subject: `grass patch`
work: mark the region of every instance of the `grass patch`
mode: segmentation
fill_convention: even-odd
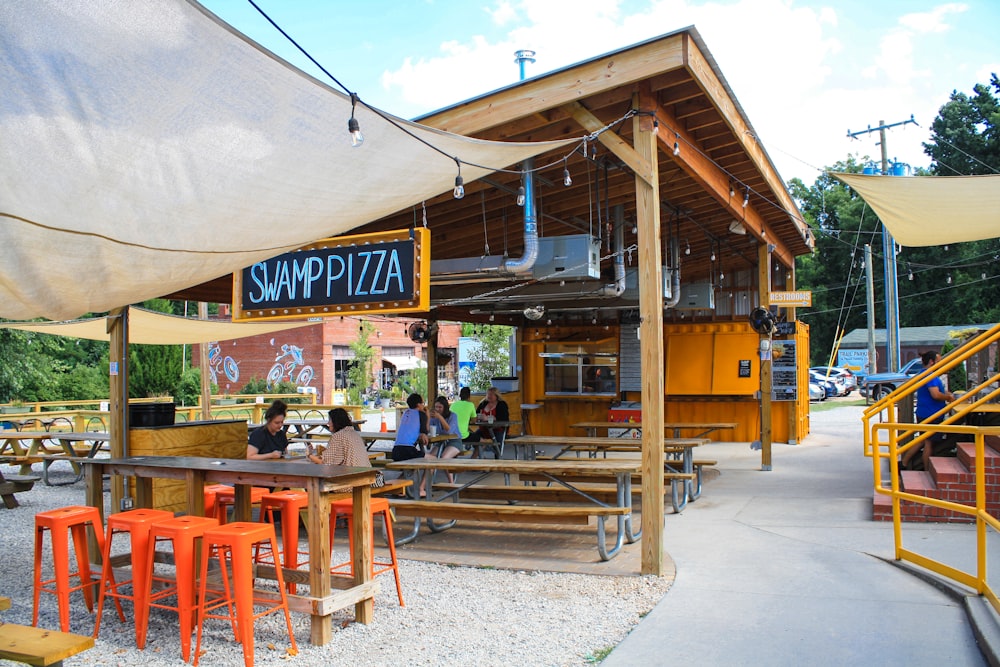
[[[836,401],[828,400],[823,402],[813,403],[810,404],[810,411],[814,412],[818,412],[834,410],[842,407],[853,406],[865,406],[867,401],[863,398],[856,398],[858,399]]]
[[[587,664],[599,664],[610,654],[614,647],[612,646],[608,646],[588,654],[584,659]]]

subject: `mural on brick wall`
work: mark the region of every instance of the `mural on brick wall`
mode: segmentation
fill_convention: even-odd
[[[298,386],[308,386],[314,377],[315,373],[312,366],[304,363],[303,348],[293,344],[281,344],[275,358],[275,362],[268,374],[266,379],[268,389],[281,382],[286,381],[291,382]],[[272,337],[270,345],[275,346],[275,341]]]
[[[220,347],[217,341],[209,342],[208,356],[209,360],[209,369],[211,382],[217,386],[221,386],[220,380],[220,372],[232,383],[236,383],[239,379],[239,369],[238,364],[232,356],[224,356]]]

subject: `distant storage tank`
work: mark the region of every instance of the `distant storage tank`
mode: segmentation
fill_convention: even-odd
[[[862,173],[865,175],[880,175],[881,171],[878,167],[877,163],[870,161],[864,165]]]
[[[911,170],[910,165],[898,161],[894,161],[890,168],[890,175],[895,176],[909,176]]]

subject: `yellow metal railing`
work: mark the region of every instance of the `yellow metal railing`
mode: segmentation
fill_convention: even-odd
[[[986,506],[985,461],[985,435],[1000,436],[1000,426],[979,426],[955,425],[967,415],[986,403],[996,402],[1000,396],[1000,372],[986,378],[933,415],[918,424],[899,419],[901,403],[909,409],[910,403],[902,401],[932,379],[945,374],[974,355],[989,350],[990,346],[1000,346],[1000,324],[955,349],[929,370],[919,374],[867,408],[862,417],[864,428],[864,454],[872,458],[875,492],[891,496],[896,559],[908,561],[974,589],[988,600],[995,610],[1000,614],[1000,601],[986,580],[986,545],[987,527],[1000,532],[1000,521],[988,512]],[[975,506],[908,493],[900,490],[899,456],[920,447],[927,439],[939,433],[963,434],[972,437],[976,448],[975,477]],[[976,525],[976,573],[968,573],[903,547],[900,504],[904,500],[972,516]],[[890,468],[890,484],[886,488],[881,479],[885,460]],[[932,423],[940,417],[941,423]]]
[[[896,559],[908,561],[969,587],[986,597],[996,612],[1000,613],[1000,599],[987,582],[987,527],[1000,532],[1000,520],[988,513],[986,506],[985,435],[1000,436],[1000,426],[990,427],[956,426],[897,423],[878,423],[871,429],[875,432],[885,432],[888,448],[884,455],[873,456],[876,492],[890,496],[892,501],[893,525]],[[903,492],[900,488],[899,455],[916,445],[915,439],[903,445],[898,444],[901,438],[909,435],[918,430],[927,430],[937,433],[963,434],[972,436],[975,444],[975,506]],[[976,569],[974,573],[964,571],[922,555],[903,546],[900,503],[904,500],[940,508],[973,517],[976,525]],[[890,483],[888,488],[881,482],[881,468],[883,459],[888,459],[890,471]]]

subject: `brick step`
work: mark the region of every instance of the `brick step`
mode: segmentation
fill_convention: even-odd
[[[919,504],[903,500],[900,509],[902,521],[913,523],[971,523],[975,520],[970,516],[926,505]],[[892,521],[892,511],[891,500],[889,496],[876,493],[873,500],[873,521]]]
[[[1000,454],[995,447],[1000,447],[1000,443],[995,436],[987,436],[984,454],[986,470],[988,474],[992,471],[1000,471]],[[975,446],[974,442],[966,442],[957,444],[957,458],[971,471],[975,471]]]

